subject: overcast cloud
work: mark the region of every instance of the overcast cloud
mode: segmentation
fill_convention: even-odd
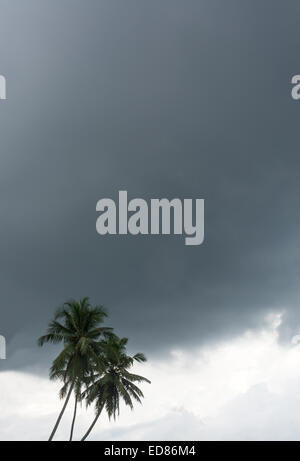
[[[0,0],[0,71],[7,79],[7,100],[0,103],[0,139],[1,157],[0,180],[0,272],[1,304],[0,331],[8,340],[7,361],[1,361],[1,369],[22,373],[30,369],[30,379],[43,379],[55,350],[37,351],[36,339],[44,330],[56,307],[70,297],[90,296],[93,302],[104,304],[110,311],[109,323],[122,335],[129,336],[132,349],[145,351],[152,361],[166,359],[173,350],[191,351],[203,347],[216,347],[224,341],[234,341],[248,330],[259,331],[265,327],[267,315],[282,314],[277,339],[283,348],[300,329],[299,300],[300,232],[299,130],[300,104],[291,98],[291,76],[300,73],[298,45],[300,4],[296,1],[180,0],[122,0]],[[127,190],[130,198],[205,198],[205,243],[197,247],[185,247],[183,237],[174,236],[99,236],[95,230],[97,200],[107,197],[117,199],[118,190]],[[197,416],[184,406],[184,414],[193,428]],[[251,392],[262,393],[264,388],[256,388]],[[251,393],[242,398],[252,399]]]
[[[109,422],[105,416],[99,422],[91,436],[91,440],[297,440],[299,436],[300,410],[299,386],[300,382],[299,358],[300,350],[298,345],[283,345],[278,342],[278,330],[281,316],[273,316],[268,319],[265,328],[258,330],[250,330],[230,341],[224,341],[217,346],[197,348],[190,350],[179,349],[171,351],[171,355],[168,360],[153,360],[139,369],[152,380],[152,384],[143,386],[145,397],[142,407],[138,405],[132,413],[127,408],[122,408],[120,418],[116,421]],[[1,373],[1,393],[0,440],[46,440],[57,416],[59,405],[56,395],[58,388],[45,377],[38,377],[36,373],[10,371]],[[84,408],[80,411],[76,427],[76,439],[80,438],[93,418],[93,410],[86,412]],[[56,437],[57,440],[65,440],[68,436],[72,413],[72,404],[65,415]]]

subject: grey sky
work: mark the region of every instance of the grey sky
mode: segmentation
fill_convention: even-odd
[[[181,344],[196,345],[204,341],[219,340],[262,324],[266,312],[287,309],[282,331],[287,338],[298,326],[300,236],[299,128],[300,104],[290,98],[291,76],[299,72],[299,2],[211,0],[118,1],[36,0],[0,0],[0,73],[6,75],[8,99],[0,104],[1,167],[0,172],[0,207],[1,333],[12,339],[11,349],[31,347],[57,306],[70,297],[91,296],[93,302],[102,303],[110,310],[110,322],[122,334],[130,337],[133,345],[151,354]],[[201,247],[185,247],[181,237],[100,237],[95,230],[97,200],[106,197],[117,198],[117,191],[128,190],[129,198],[204,198],[206,202],[206,241]]]

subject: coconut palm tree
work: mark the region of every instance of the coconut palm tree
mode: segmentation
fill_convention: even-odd
[[[73,391],[75,392],[75,405],[70,437],[72,439],[76,415],[78,399],[81,393],[81,388],[82,384],[90,374],[91,366],[96,364],[99,370],[104,369],[101,360],[101,339],[107,339],[112,333],[112,328],[105,327],[101,326],[107,315],[106,311],[100,306],[92,306],[89,302],[89,298],[83,298],[78,302],[74,300],[64,303],[62,307],[56,312],[54,319],[50,322],[47,333],[38,339],[38,343],[41,347],[46,343],[56,344],[63,343],[63,349],[53,362],[50,371],[50,379],[59,379],[63,381],[63,386],[60,392],[60,397],[65,399],[64,404],[49,438],[49,442],[53,439]]]
[[[95,404],[96,415],[90,427],[82,439],[82,441],[86,440],[96,423],[103,409],[107,412],[109,419],[114,418],[119,415],[120,407],[120,399],[133,410],[133,399],[141,404],[141,398],[144,397],[142,392],[135,383],[150,382],[149,380],[139,375],[134,374],[129,371],[135,362],[145,362],[146,358],[143,353],[138,353],[133,356],[129,356],[126,351],[126,347],[128,340],[127,338],[120,339],[115,336],[107,340],[105,346],[103,356],[101,360],[105,367],[104,373],[95,365],[95,372],[82,396],[86,401],[87,405]]]

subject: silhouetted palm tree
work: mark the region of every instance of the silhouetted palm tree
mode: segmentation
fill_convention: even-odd
[[[99,306],[92,307],[89,302],[89,298],[83,298],[78,302],[74,300],[66,303],[56,312],[54,319],[50,323],[48,329],[47,334],[39,338],[38,343],[41,347],[46,343],[56,344],[63,343],[63,349],[53,362],[50,371],[50,379],[57,379],[62,380],[64,384],[60,392],[60,397],[65,399],[63,407],[59,415],[49,439],[50,442],[54,436],[73,391],[75,392],[75,405],[70,437],[72,439],[76,415],[78,400],[81,394],[81,387],[91,372],[91,367],[96,365],[99,370],[104,369],[103,363],[101,360],[101,353],[102,347],[100,339],[104,338],[107,339],[112,333],[112,328],[100,326],[107,316],[106,310]]]
[[[95,372],[90,379],[90,383],[81,397],[86,399],[87,405],[94,403],[96,411],[96,416],[88,430],[82,439],[82,441],[86,440],[96,423],[104,407],[110,419],[112,416],[114,420],[119,413],[119,407],[121,399],[133,410],[133,400],[140,403],[143,396],[142,391],[133,383],[150,382],[149,380],[141,376],[129,372],[135,361],[140,362],[145,362],[146,358],[143,353],[138,353],[131,357],[127,354],[126,350],[127,338],[120,339],[115,336],[107,339],[104,351],[104,355],[101,360],[105,367],[104,373],[100,370],[95,362]]]

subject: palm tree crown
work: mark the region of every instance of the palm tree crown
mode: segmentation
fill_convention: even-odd
[[[87,405],[94,403],[96,410],[96,417],[92,425],[82,440],[86,439],[101,413],[104,407],[110,419],[112,416],[114,419],[119,415],[120,407],[120,401],[122,400],[133,410],[133,401],[141,402],[141,398],[144,397],[143,393],[135,383],[145,382],[150,383],[148,379],[139,375],[131,373],[130,370],[135,362],[145,362],[146,358],[143,353],[138,353],[133,356],[128,355],[126,351],[126,347],[128,340],[127,338],[120,339],[115,336],[108,339],[106,342],[102,358],[105,369],[104,373],[96,368],[95,372],[90,379],[90,383],[82,396],[86,401]]]

